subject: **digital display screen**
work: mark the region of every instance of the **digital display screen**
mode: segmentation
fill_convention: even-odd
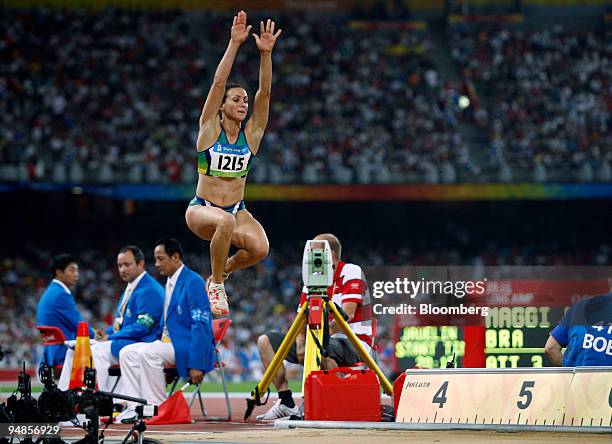
[[[550,332],[563,316],[565,308],[545,306],[539,307],[530,306],[526,307],[491,307],[486,319],[485,342],[486,368],[544,367],[553,365],[544,354],[544,347]],[[407,326],[400,329],[398,339],[395,344],[395,353],[399,370],[418,367],[427,368],[445,368],[455,353],[456,367],[461,367],[465,346],[463,328],[455,326]]]
[[[417,367],[426,368],[442,368],[446,367],[447,363],[453,359],[453,352],[455,357],[458,367],[465,350],[465,342],[463,339],[463,328],[454,326],[428,326],[424,327],[412,326],[402,328],[399,340],[395,345],[395,351],[400,370]]]
[[[564,313],[564,308],[544,306],[538,307],[533,306],[529,307],[493,307],[489,309],[489,313],[486,319],[485,343],[486,367],[491,368],[541,367],[553,365],[544,354],[544,346],[552,329],[560,320]]]
[[[553,365],[543,351],[551,331],[560,321],[569,307],[586,298],[609,292],[610,284],[608,278],[599,278],[600,270],[591,270],[593,275],[582,277],[586,270],[573,269],[539,269],[539,273],[564,277],[543,279],[504,279],[487,281],[486,290],[483,297],[473,297],[471,301],[488,308],[484,324],[484,339],[485,367],[492,368],[548,367]],[[462,367],[466,348],[466,337],[463,325],[478,325],[483,319],[478,319],[476,323],[456,323],[452,326],[430,316],[402,314],[395,317],[393,334],[395,358],[395,372],[413,368],[443,368],[455,357],[455,367]],[[466,320],[449,317],[449,321]],[[564,276],[574,277],[569,279]]]

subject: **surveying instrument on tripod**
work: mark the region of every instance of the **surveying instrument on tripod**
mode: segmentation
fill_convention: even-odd
[[[329,337],[329,315],[332,315],[340,330],[347,338],[358,353],[364,364],[376,373],[385,393],[389,395],[393,395],[393,387],[379,368],[372,357],[363,346],[346,321],[345,315],[340,307],[333,303],[329,290],[333,283],[334,273],[331,250],[327,240],[308,240],[305,245],[302,266],[302,274],[304,286],[306,290],[306,300],[300,308],[296,317],[260,381],[251,393],[251,398],[247,400],[247,407],[244,418],[245,422],[249,418],[255,407],[266,404],[270,393],[269,386],[290,350],[297,337],[306,325],[306,335],[302,389],[304,394],[304,384],[311,371],[322,369]],[[265,401],[261,399],[266,394]]]

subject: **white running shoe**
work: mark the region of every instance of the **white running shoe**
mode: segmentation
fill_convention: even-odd
[[[287,418],[298,413],[300,408],[296,405],[292,408],[289,407],[281,403],[281,399],[278,399],[274,405],[264,414],[258,415],[255,420],[262,421],[271,421],[273,420]]]
[[[211,311],[213,315],[220,316],[225,316],[229,315],[229,308],[227,300],[227,296],[225,290],[224,285],[211,282],[208,288],[208,295],[211,307]]]

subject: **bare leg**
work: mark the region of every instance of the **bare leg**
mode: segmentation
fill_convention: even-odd
[[[222,283],[222,277],[232,239],[232,234],[237,221],[234,217],[223,210],[215,207],[196,206],[192,206],[187,209],[186,216],[186,220],[187,224],[191,230],[202,239],[211,241],[210,248],[212,274],[213,282],[218,283]]]
[[[267,256],[269,249],[268,239],[264,230],[260,223],[246,210],[241,210],[236,215],[236,223],[232,233],[231,242],[240,249],[226,261],[224,272],[230,273],[236,270],[246,268],[257,263]]]
[[[330,358],[324,358],[322,364],[323,369],[325,370],[329,370],[333,369],[338,368],[338,365],[334,359]]]
[[[275,354],[274,350],[267,335],[261,335],[258,339],[258,343],[257,343],[260,356],[265,369],[268,368]],[[281,364],[276,374],[273,379],[273,382],[278,391],[284,391],[289,389],[286,377],[284,364]]]

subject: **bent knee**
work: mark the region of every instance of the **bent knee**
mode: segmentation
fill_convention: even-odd
[[[324,358],[322,367],[326,370],[330,370],[338,367],[338,365],[336,361],[334,359],[327,357],[328,358]]]
[[[260,260],[264,258],[268,255],[269,251],[269,244],[266,238],[265,240],[259,241],[253,245],[249,252],[252,256],[258,260]]]
[[[227,213],[223,213],[225,214],[221,215],[217,224],[217,232],[221,233],[222,235],[227,237],[231,237],[236,223],[235,217]]]
[[[130,347],[123,347],[119,352],[119,360],[120,364],[125,361],[132,361],[136,360],[139,353],[136,349],[130,349]]]
[[[271,343],[269,337],[265,334],[258,337],[257,344],[259,350],[267,350],[271,348]]]
[[[141,356],[143,360],[156,360],[160,358],[160,354],[157,350],[150,348],[147,347],[142,351]]]

